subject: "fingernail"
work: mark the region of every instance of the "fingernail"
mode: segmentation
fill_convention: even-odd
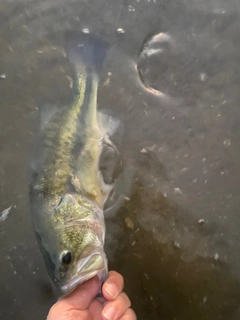
[[[110,297],[115,298],[117,295],[117,286],[113,283],[108,283],[110,284],[106,284],[105,289],[106,292]]]
[[[113,320],[114,318],[114,316],[116,312],[115,307],[111,306],[103,310],[103,314],[102,312],[103,315],[106,320]]]

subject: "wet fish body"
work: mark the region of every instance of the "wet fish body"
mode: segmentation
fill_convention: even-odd
[[[107,275],[107,259],[104,252],[105,226],[103,211],[104,204],[113,187],[113,181],[106,183],[99,168],[99,160],[104,150],[110,150],[113,154],[118,152],[116,148],[110,139],[110,135],[115,131],[118,125],[118,121],[112,117],[97,112],[97,96],[99,77],[107,49],[106,44],[88,34],[80,34],[69,33],[66,37],[68,57],[74,68],[75,73],[74,86],[74,98],[72,104],[60,110],[53,108],[45,107],[41,114],[41,130],[39,136],[38,151],[35,157],[33,177],[30,187],[31,212],[33,224],[41,251],[49,274],[63,294],[67,294],[74,290],[76,286],[96,275],[103,281]]]

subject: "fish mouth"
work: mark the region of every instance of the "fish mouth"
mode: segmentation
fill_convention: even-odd
[[[73,291],[80,285],[107,269],[106,257],[104,253],[96,253],[96,252],[87,257],[82,258],[77,264],[69,280],[62,286],[61,287],[61,291],[63,295],[67,295]]]

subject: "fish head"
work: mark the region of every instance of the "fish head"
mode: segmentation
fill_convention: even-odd
[[[77,226],[67,227],[64,233],[66,241],[61,241],[61,245],[59,248],[59,252],[55,272],[55,278],[56,278],[62,294],[66,295],[73,291],[78,286],[96,275],[102,274],[107,267],[107,260],[102,246],[97,235],[92,227],[81,224]]]
[[[105,227],[103,215],[101,210],[97,208],[89,202],[84,201],[83,203],[74,197],[70,196],[64,198],[60,205],[56,208],[54,216],[57,223],[54,229],[54,245],[49,249],[51,261],[54,267],[49,273],[53,278],[58,290],[62,295],[66,295],[72,292],[75,288],[96,275],[103,281],[107,274],[107,259],[104,250]]]

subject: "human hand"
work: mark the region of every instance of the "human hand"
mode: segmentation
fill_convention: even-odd
[[[102,293],[105,299],[101,298],[96,298],[99,287],[99,279],[96,277],[86,282],[69,295],[61,299],[51,307],[48,315],[47,320],[136,320],[136,316],[134,312],[130,307],[131,303],[127,296],[123,291],[124,281],[122,276],[118,273],[114,271],[109,271],[109,278],[104,283],[102,289]]]

